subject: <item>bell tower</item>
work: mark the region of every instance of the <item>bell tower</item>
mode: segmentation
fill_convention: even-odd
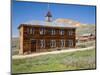
[[[48,5],[48,11],[46,15],[45,16],[47,22],[51,22],[52,20],[52,15],[49,9],[49,3]]]

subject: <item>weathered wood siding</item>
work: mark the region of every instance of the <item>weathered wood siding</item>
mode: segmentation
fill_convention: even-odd
[[[68,48],[68,46],[66,42],[68,42],[66,41],[70,39],[73,40],[73,46],[71,47],[75,47],[76,43],[75,45],[76,40],[75,39],[76,35],[75,32],[75,28],[71,28],[65,27],[67,28],[53,27],[48,27],[44,26],[46,27],[38,26],[27,25],[23,25],[19,28],[20,34],[21,32],[20,37],[20,51],[19,52],[23,54],[23,53],[28,52],[32,51],[31,50],[31,40],[34,40],[32,39],[36,40],[36,52],[50,51],[59,49]],[[52,48],[50,46],[50,40],[56,40],[56,47]],[[40,40],[43,39],[45,40],[45,48],[41,48],[40,45]],[[45,28],[45,35],[40,35],[40,28]],[[65,41],[65,47],[62,48],[60,42],[61,39],[64,39]],[[55,35],[51,35],[49,31],[53,29],[55,29],[56,34]],[[30,34],[28,31],[28,29],[32,29],[30,28],[34,28],[34,34]],[[63,29],[64,31],[64,35],[60,35],[59,33],[59,29],[60,30]],[[69,31],[72,30],[73,32],[74,33],[70,36],[67,34],[68,32]]]

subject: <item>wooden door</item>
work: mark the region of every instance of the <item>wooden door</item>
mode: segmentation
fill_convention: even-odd
[[[31,40],[31,52],[36,52],[36,40]]]

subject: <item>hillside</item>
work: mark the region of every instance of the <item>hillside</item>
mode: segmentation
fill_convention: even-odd
[[[81,35],[90,33],[95,34],[95,29],[96,31],[95,26],[96,25],[82,25],[78,27],[77,26],[76,33],[77,35]]]
[[[72,25],[78,27],[82,24],[80,22],[69,19],[68,19],[59,18],[55,20],[55,22],[62,23],[63,25],[63,23]]]
[[[19,49],[19,38],[18,37],[14,38],[16,37],[13,38],[12,36],[12,43],[11,41],[12,46],[12,50],[15,49],[13,50]]]
[[[76,26],[77,27],[76,32],[77,35],[81,35],[91,33],[95,34],[95,25],[93,25],[83,24],[77,21],[69,19],[67,19],[59,18],[55,20],[55,22],[62,23],[62,24],[65,23],[69,24],[73,26]]]

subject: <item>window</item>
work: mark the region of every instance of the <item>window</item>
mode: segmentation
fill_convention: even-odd
[[[56,47],[56,40],[51,40],[50,45],[51,48]]]
[[[34,28],[27,28],[27,33],[32,34],[34,34],[35,31]]]
[[[61,30],[59,31],[60,35],[64,35],[64,30]]]
[[[40,35],[46,34],[45,33],[45,29],[44,28],[40,28]]]
[[[30,31],[28,27],[27,29],[27,33],[30,33]]]
[[[30,34],[34,33],[33,32],[32,28],[30,28]]]
[[[41,48],[45,48],[45,40],[40,40],[40,46]]]
[[[33,27],[32,29],[32,34],[36,33],[35,32],[35,29]]]
[[[65,40],[62,39],[61,41],[60,39],[61,47],[65,47]]]
[[[70,29],[67,33],[68,37],[69,36],[73,35],[73,31],[71,30]]]
[[[53,28],[51,31],[51,35],[55,35],[55,30]]]
[[[68,47],[72,47],[73,45],[73,40],[67,40],[67,45]]]

